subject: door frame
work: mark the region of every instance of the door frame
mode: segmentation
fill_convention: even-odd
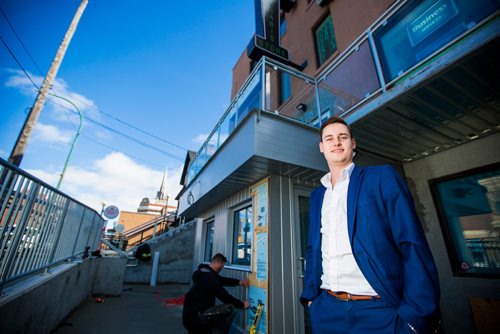
[[[315,188],[294,184],[291,194],[292,214],[292,226],[294,227],[292,233],[292,243],[294,246],[292,252],[296,270],[295,269],[295,274],[292,279],[294,287],[293,303],[295,306],[295,323],[296,333],[309,333],[305,331],[305,312],[303,307],[300,303],[300,296],[303,290],[303,275],[305,271],[305,253],[302,255],[301,244],[301,238],[305,238],[307,243],[307,232],[303,237],[301,234],[299,203],[299,197],[305,197],[310,198],[310,193]]]

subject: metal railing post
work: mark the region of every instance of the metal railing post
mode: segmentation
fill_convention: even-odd
[[[19,229],[18,232],[19,237],[12,241],[7,257],[0,283],[0,295],[5,282],[7,277],[9,276],[13,261],[15,256],[18,252],[10,252],[10,249],[17,250],[20,244],[24,230],[26,224],[28,220],[27,218],[31,212],[32,207],[33,208],[37,193],[40,185],[36,183],[33,183],[33,187],[31,190],[21,217],[19,224],[17,224],[16,229]]]
[[[84,220],[86,213],[86,209],[84,209],[82,214],[82,218],[80,219],[80,223],[78,229],[77,235],[76,235],[73,247],[71,254],[73,256],[75,255],[76,247],[77,246],[79,237]]]
[[[315,80],[314,83],[315,96],[315,100],[317,111],[319,123],[319,127],[321,127],[322,124],[321,109],[320,101],[319,96],[319,90],[318,86],[319,84],[317,80]]]
[[[372,53],[375,64],[377,74],[380,86],[381,86],[383,94],[384,93],[386,92],[386,86],[385,79],[380,61],[378,53],[373,37],[372,32],[370,26],[367,31],[368,38],[370,49]]]
[[[61,236],[62,230],[70,202],[67,199],[63,210],[63,211],[59,220],[57,224],[57,230],[56,235],[53,246],[49,255],[48,262],[51,263],[53,262],[58,245],[59,245]],[[48,271],[48,267],[45,271],[47,273]]]
[[[261,66],[262,66],[260,76],[261,74],[261,105],[259,109],[257,117],[257,121],[260,121],[261,111],[262,110],[266,110],[266,80],[265,73],[266,63],[266,59],[265,55],[262,59]]]

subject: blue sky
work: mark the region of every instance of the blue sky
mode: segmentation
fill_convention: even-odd
[[[230,104],[232,69],[255,31],[254,0],[194,1],[174,1],[154,0],[142,1],[90,0],[57,75],[57,79],[51,92],[72,101],[84,115],[83,129],[74,150],[61,190],[99,211],[102,203],[117,205],[122,210],[135,211],[142,197],[154,197],[160,185],[164,171],[168,170],[167,190],[173,199],[180,189],[179,180],[186,149],[197,150]],[[35,88],[9,51],[8,47],[34,82],[40,86],[81,0],[0,0],[0,31],[4,43],[0,43],[0,157],[7,159],[36,96]],[[42,111],[22,161],[21,168],[55,186],[58,180],[79,124],[79,119],[74,107],[63,99],[50,98]],[[28,51],[29,56],[17,37],[16,33]],[[5,15],[15,31],[8,25]]]

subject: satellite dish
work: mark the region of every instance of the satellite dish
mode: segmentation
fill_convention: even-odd
[[[108,219],[114,219],[118,217],[119,213],[119,209],[115,206],[111,205],[111,206],[106,207],[103,212],[103,215]]]
[[[123,224],[117,224],[115,227],[116,232],[120,234],[124,232],[125,228]]]

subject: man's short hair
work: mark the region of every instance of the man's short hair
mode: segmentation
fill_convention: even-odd
[[[222,254],[220,253],[216,253],[218,254],[215,254],[212,258],[211,262],[221,262],[225,263],[227,262],[227,258]]]
[[[348,129],[349,133],[349,134],[353,139],[352,130],[351,128],[344,119],[338,116],[332,116],[321,125],[320,130],[320,141],[322,141],[322,137],[323,131],[325,127],[331,124],[338,123],[344,124]]]

